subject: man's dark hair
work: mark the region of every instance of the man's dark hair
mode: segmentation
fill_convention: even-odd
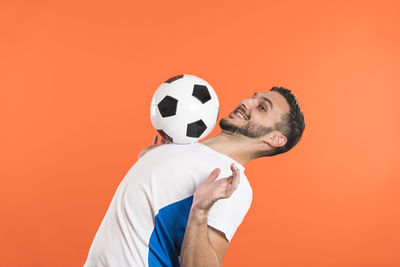
[[[271,156],[283,153],[288,151],[296,145],[299,141],[305,128],[304,116],[297,102],[295,95],[291,93],[291,90],[281,87],[274,87],[269,91],[274,91],[280,93],[286,100],[290,108],[289,113],[286,113],[281,116],[281,122],[279,122],[274,125],[274,129],[281,132],[287,138],[287,142],[284,146],[280,147],[273,148],[272,150],[267,151],[257,154],[256,157]]]

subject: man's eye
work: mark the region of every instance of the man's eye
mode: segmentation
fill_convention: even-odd
[[[265,107],[263,105],[259,105],[260,109],[263,109],[261,110],[266,111]]]

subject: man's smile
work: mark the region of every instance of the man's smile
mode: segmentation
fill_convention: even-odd
[[[243,111],[240,107],[238,108],[233,112],[232,112],[230,116],[236,118],[238,118],[244,120],[248,120],[248,117],[244,111]]]

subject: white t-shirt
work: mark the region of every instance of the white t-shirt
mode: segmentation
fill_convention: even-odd
[[[233,159],[212,149],[201,143],[193,143],[188,145],[166,144],[157,147],[147,153],[136,162],[123,179],[118,188],[90,248],[85,267],[97,267],[101,266],[118,267],[130,266],[141,267],[179,266],[179,255],[195,190],[210,174],[216,168],[222,169],[217,179],[233,175],[230,166],[232,162],[240,169],[240,183],[230,198],[217,200],[211,208],[208,214],[208,225],[224,233],[229,242],[244,218],[251,204],[252,198],[252,189],[244,173],[244,167]]]

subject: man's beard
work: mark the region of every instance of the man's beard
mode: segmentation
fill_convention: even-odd
[[[269,132],[273,131],[273,128],[271,128],[256,124],[256,123],[249,121],[244,125],[243,126],[239,126],[233,123],[232,123],[227,119],[224,118],[220,120],[219,124],[222,130],[229,132],[229,133],[243,135],[252,138],[258,138],[263,136],[269,133]]]

